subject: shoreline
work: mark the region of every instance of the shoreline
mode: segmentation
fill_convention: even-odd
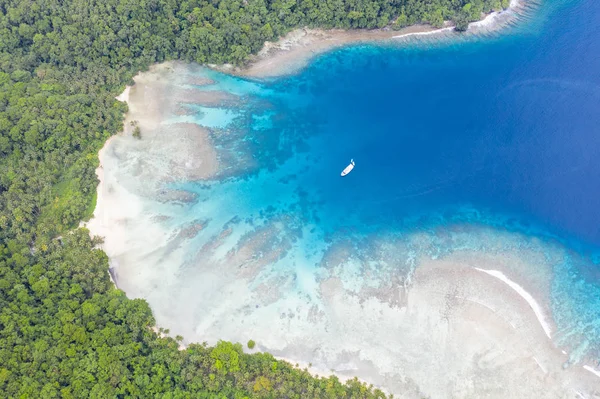
[[[90,219],[86,222],[80,222],[79,227],[87,228],[91,237],[97,236],[102,238],[102,242],[99,246],[102,250],[106,252],[104,247],[105,245],[104,241],[108,233],[109,228],[105,224],[103,220],[104,208],[98,205],[103,201],[106,188],[104,166],[104,159],[107,150],[114,140],[122,134],[126,129],[127,116],[131,112],[129,111],[123,115],[123,132],[118,133],[108,138],[98,153],[99,164],[95,171],[96,176],[98,179],[98,184],[96,190],[96,206]],[[115,289],[120,289],[117,283],[117,278],[112,265],[113,261],[109,256],[109,266],[107,270],[108,276]],[[130,91],[132,86],[127,85],[122,93],[114,98],[117,100],[128,104]]]
[[[363,383],[368,384],[367,382],[355,376],[351,377],[343,375],[336,371],[332,370],[326,370],[315,366],[308,362],[302,361],[298,361],[284,356],[280,356],[272,355],[275,359],[286,362],[296,368],[301,370],[305,370],[314,377],[318,377],[327,378],[334,376],[343,384],[356,378]],[[385,394],[390,394],[381,387],[377,387],[377,389],[382,390]]]
[[[356,29],[352,30],[332,29],[328,30],[305,28],[299,28],[290,32],[275,42],[266,42],[258,54],[251,56],[247,65],[242,67],[235,67],[230,64],[220,65],[207,65],[212,69],[221,72],[249,78],[266,79],[295,74],[306,67],[315,57],[330,51],[347,46],[362,44],[394,45],[403,39],[437,36],[455,33],[455,26],[449,21],[445,21],[443,27],[438,28],[425,24],[418,24],[405,27],[398,30],[391,30],[390,27],[372,30]],[[514,11],[523,7],[526,0],[511,0],[509,7],[501,11],[493,11],[485,15],[481,20],[469,23],[468,29],[462,35],[474,34],[479,30],[489,30],[502,29],[506,22],[497,20],[504,16],[512,17]]]
[[[455,29],[452,25],[447,24],[442,28],[437,28],[427,25],[412,25],[397,31],[391,30],[345,30],[337,29],[327,30],[304,28],[293,30],[275,42],[266,42],[262,50],[256,55],[251,57],[248,65],[241,68],[235,68],[229,65],[218,66],[210,65],[210,67],[222,72],[250,78],[273,78],[295,73],[306,67],[315,57],[341,47],[368,43],[389,44],[398,39],[411,37],[438,34]]]

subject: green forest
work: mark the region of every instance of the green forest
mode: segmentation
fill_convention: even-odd
[[[267,40],[273,40],[292,29],[303,26],[329,28],[398,28],[419,22],[440,26],[444,20],[453,20],[459,30],[493,9],[507,7],[507,0],[0,0],[0,390],[6,398],[384,398],[384,393],[353,380],[343,385],[337,378],[317,378],[267,354],[245,354],[241,345],[220,341],[215,347],[197,343],[180,352],[178,339],[161,338],[149,328],[155,324],[149,305],[144,300],[129,300],[109,280],[107,256],[97,248],[100,241],[90,238],[87,230],[76,228],[80,221],[91,217],[95,204],[97,153],[107,138],[121,131],[126,105],[114,100],[136,73],[157,62],[175,59],[204,63],[231,63],[240,65]]]

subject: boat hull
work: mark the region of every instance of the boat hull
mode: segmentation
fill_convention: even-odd
[[[347,175],[348,174],[352,171],[354,167],[354,163],[350,163],[341,173],[341,175],[342,177]]]

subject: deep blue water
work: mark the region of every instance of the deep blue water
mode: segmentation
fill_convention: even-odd
[[[412,215],[469,206],[501,215],[520,226],[538,225],[563,238],[600,247],[600,8],[599,2],[585,0],[563,4],[549,2],[543,16],[513,32],[485,39],[402,48],[354,47],[339,50],[320,58],[297,76],[272,83],[273,90],[310,96],[310,105],[295,112],[294,118],[283,119],[283,123],[302,121],[303,134],[319,138],[319,147],[310,147],[310,184],[321,192],[326,209],[328,204],[346,214],[359,216],[362,224],[394,227]],[[352,158],[356,161],[356,169],[344,179],[338,173]],[[290,126],[276,125],[274,130],[284,130]]]

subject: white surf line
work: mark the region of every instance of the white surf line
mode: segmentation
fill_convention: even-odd
[[[547,371],[538,360],[534,355],[533,358],[534,360],[540,368],[544,373],[545,374],[547,374]]]
[[[417,32],[401,34],[396,36],[392,36],[393,39],[414,36],[424,36],[438,34],[442,32],[455,30],[454,29],[456,28],[454,26],[443,28],[442,28],[430,31],[422,32]]]
[[[501,272],[496,270],[487,270],[474,267],[476,270],[480,271],[499,279],[508,285],[520,295],[524,299],[525,299],[534,312],[544,331],[549,338],[551,338],[551,328],[546,319],[543,311],[541,307],[529,293],[519,285],[508,278]]]
[[[494,25],[496,18],[508,12],[513,10],[522,3],[518,0],[511,0],[509,7],[500,11],[493,11],[488,14],[481,20],[469,23],[469,28],[479,28]]]
[[[598,377],[600,378],[600,371],[599,371],[595,369],[590,366],[586,365],[584,365],[583,368],[594,374]]]
[[[580,392],[576,390],[573,391],[579,396],[579,397],[583,399],[587,399],[587,397]]]
[[[462,298],[467,300],[478,304],[490,310],[495,313],[498,312],[494,308],[488,305],[481,301],[476,300],[471,298]]]
[[[471,28],[477,28],[486,27],[494,24],[496,17],[501,15],[504,11],[494,11],[487,15],[486,15],[484,19],[479,21],[469,23],[468,27]]]
[[[117,100],[123,102],[128,103],[129,99],[129,95],[131,88],[131,86],[126,86],[125,90],[119,96],[115,97]]]

